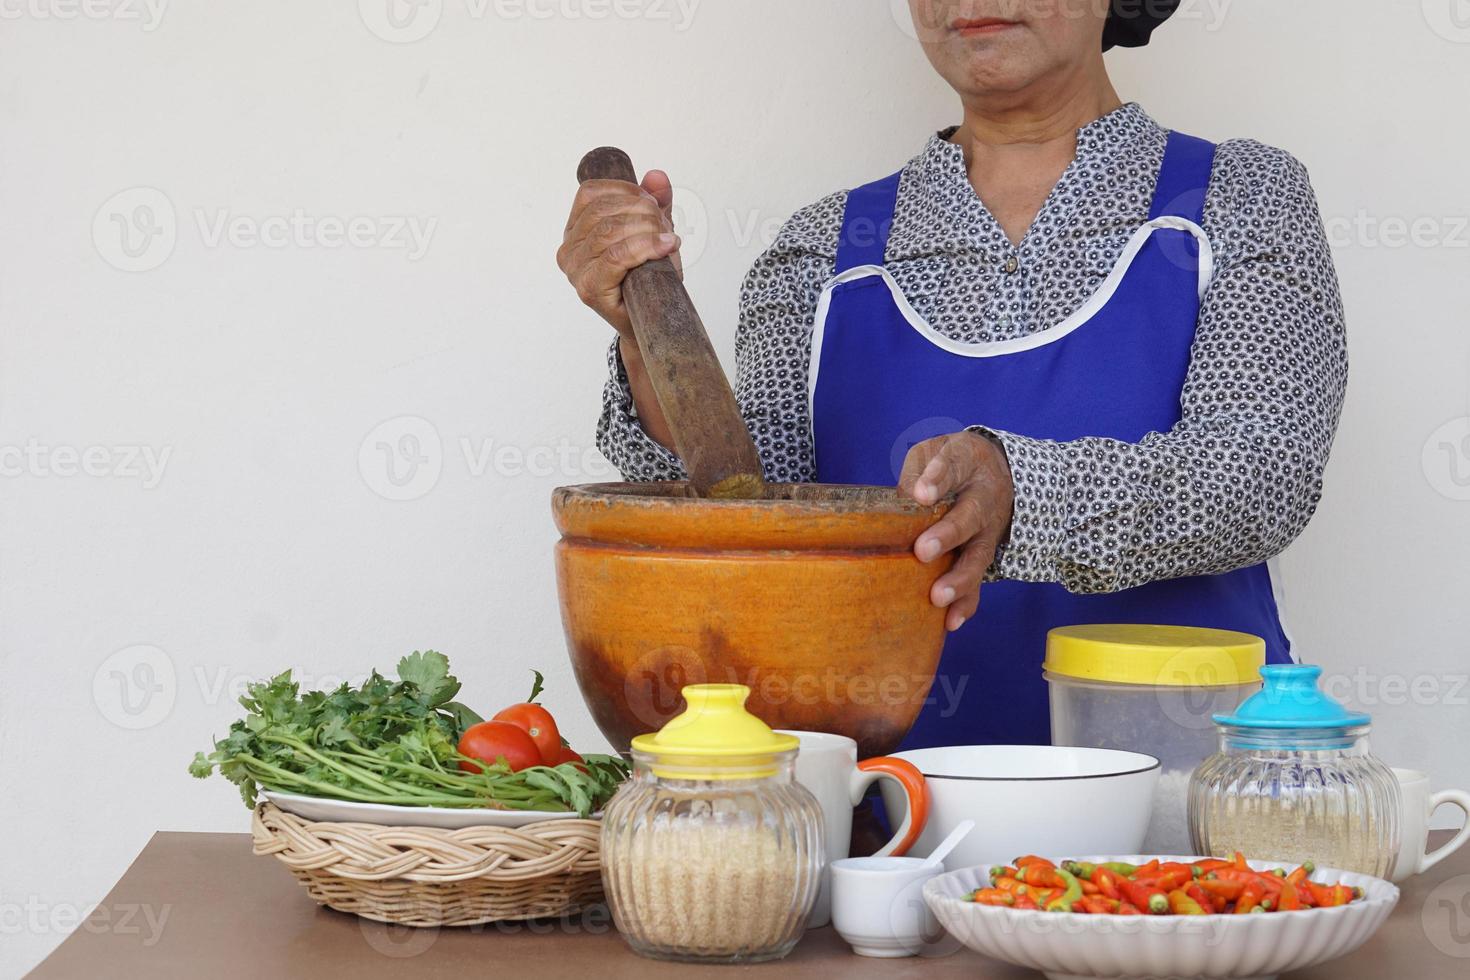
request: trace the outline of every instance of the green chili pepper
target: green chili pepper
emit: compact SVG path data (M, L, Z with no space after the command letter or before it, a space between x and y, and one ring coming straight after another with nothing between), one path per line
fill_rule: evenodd
M1121 875L1126 877L1130 877L1136 873L1138 869L1137 865L1120 862L1105 862L1100 865L1106 868L1116 874Z
M1063 894L1051 900L1045 907L1046 911L1054 911L1071 912L1073 904L1082 898L1081 880L1073 873L1065 869L1058 869L1057 873L1066 881L1066 887Z
M1098 865L1088 862L1072 861L1068 861L1063 863L1062 867L1079 878L1090 881L1094 872Z

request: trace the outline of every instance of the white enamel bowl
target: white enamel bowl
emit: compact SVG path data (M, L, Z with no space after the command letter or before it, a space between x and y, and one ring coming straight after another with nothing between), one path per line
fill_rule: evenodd
M928 822L910 854L927 855L959 822L972 817L977 825L945 862L947 868L1006 863L1023 854L1072 854L1137 852L1143 845L1161 766L1154 756L1118 750L1073 747L988 745L918 749L893 754L910 762L924 774L931 798ZM884 781L882 787L885 809L896 824L907 808L903 795Z
M1377 877L1319 868L1312 877L1319 882L1339 882L1364 888L1364 898L1345 906L1271 914L1187 916L1115 916L1040 912L981 905L964 900L964 896L989 884L989 866L957 870L928 881L922 895L946 931L970 949L1010 964L1041 971L1053 980L1088 977L1113 978L1178 977L1203 978L1266 978L1327 962L1355 950L1381 926L1398 901L1399 888ZM1062 856L1058 859L1144 863L1145 856ZM1252 861L1256 869L1283 867L1289 862Z

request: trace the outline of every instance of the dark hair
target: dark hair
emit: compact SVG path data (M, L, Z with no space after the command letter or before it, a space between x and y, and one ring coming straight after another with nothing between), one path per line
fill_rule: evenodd
M1104 28L1102 43L1104 51L1116 46L1127 47L1139 47L1147 44L1154 29L1170 17L1179 8L1181 0L1111 0L1111 9Z

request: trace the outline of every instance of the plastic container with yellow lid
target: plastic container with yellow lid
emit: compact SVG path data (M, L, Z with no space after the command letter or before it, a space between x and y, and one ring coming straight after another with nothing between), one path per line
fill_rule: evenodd
M633 774L606 807L602 819L601 856L604 885L617 928L636 953L656 958L696 962L752 962L786 956L801 936L818 893L825 855L822 812L816 798L793 777L799 739L773 730L743 707L750 690L741 684L685 686L686 710L657 732L632 739Z
M1242 632L1179 626L1098 624L1054 628L1048 634L1044 673L1049 685L1052 744L1128 750L1150 754L1162 761L1153 818L1143 849L1146 854L1188 854L1191 850L1186 813L1189 777L1197 765L1216 751L1217 734L1212 715L1229 713L1260 687L1260 669L1266 659L1263 639Z

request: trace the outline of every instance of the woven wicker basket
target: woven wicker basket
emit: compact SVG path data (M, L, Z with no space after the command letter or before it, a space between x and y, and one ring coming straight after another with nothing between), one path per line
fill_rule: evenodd
M564 915L603 900L599 862L599 821L591 819L568 819L538 822L518 828L476 827L456 830L310 821L263 801L253 813L252 828L254 854L277 856L319 904L374 920L414 926L454 926Z

